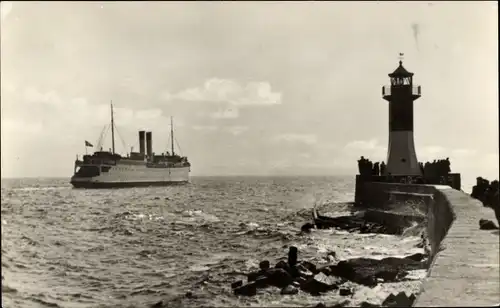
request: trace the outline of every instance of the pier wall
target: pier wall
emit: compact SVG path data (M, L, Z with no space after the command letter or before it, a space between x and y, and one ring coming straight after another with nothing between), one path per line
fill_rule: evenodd
M404 212L411 211L418 211L427 216L427 232L431 247L431 264L427 276L422 283L421 292L414 303L415 307L434 306L491 306L500 304L500 247L498 230L479 230L479 219L487 219L497 222L493 210L485 207L478 201L461 191L453 189L449 186L435 185L417 185L367 182L358 184L356 194L358 203L369 208L381 208Z

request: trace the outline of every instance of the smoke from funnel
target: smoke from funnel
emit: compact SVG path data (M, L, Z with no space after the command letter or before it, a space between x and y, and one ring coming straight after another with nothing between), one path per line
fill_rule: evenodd
M413 35L416 45L418 51L419 49L418 39L419 31L419 25L416 23L414 23L410 26L412 27Z

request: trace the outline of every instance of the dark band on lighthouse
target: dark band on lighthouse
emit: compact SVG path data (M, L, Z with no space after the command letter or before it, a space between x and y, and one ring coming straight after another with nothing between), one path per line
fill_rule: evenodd
M389 103L389 131L413 131L413 101L393 101Z

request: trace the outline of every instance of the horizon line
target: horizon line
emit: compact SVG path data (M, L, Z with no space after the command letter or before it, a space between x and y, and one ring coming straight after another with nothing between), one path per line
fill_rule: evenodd
M241 177L298 177L296 176L303 177L312 177L316 176L319 177L330 176L332 177L351 176L354 174L221 174L217 175L203 174L198 175L191 175L190 178L201 177L236 177L234 176ZM10 177L5 177L1 176L0 179L10 180L21 179L68 179L71 177L57 176L32 176Z

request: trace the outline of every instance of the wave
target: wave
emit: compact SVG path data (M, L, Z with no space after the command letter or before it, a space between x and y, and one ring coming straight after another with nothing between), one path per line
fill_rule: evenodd
M55 307L68 305L86 307L144 307L163 300L173 307L242 306L275 306L279 305L310 306L320 300L300 295L287 302L281 295L265 294L261 297L242 299L234 297L228 289L228 281L258 268L260 260L268 260L273 263L283 258L291 245L299 247L299 259L327 264L334 254L338 260L357 256L383 256L403 254L415 244L410 230L406 237L382 236L372 234L356 235L334 230L314 230L309 234L300 234L301 225L311 220L311 210L314 204L324 205L328 212L339 215L349 212L350 204L339 202L350 198L353 188L349 181L326 178L263 178L209 178L195 180L195 185L180 187L93 191L68 189L64 182L50 182L23 184L7 189L2 188L2 219L8 223L2 226L2 274L6 276L3 284L19 291L2 294L13 307L51 306Z

